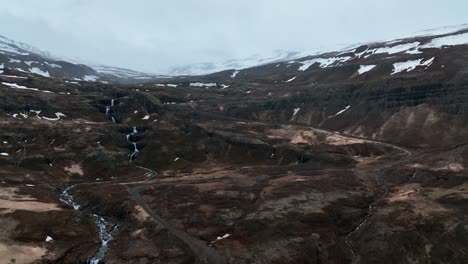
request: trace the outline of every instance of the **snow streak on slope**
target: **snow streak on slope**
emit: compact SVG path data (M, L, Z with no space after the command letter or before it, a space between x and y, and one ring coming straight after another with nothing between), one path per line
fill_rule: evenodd
M428 60L421 59L415 60L411 60L403 62L399 62L394 64L394 69L392 73L392 75L397 73L405 71L408 72L413 70L421 66L429 67L433 62L435 58L434 57Z
M325 58L317 58L300 62L303 65L298 68L299 71L304 71L311 67L313 65L317 63L318 63L321 68L326 68L332 66L330 65L335 65L346 62L347 61L351 59L351 57L347 56L343 57L339 57Z
M437 38L433 39L428 43L420 47L423 48L441 48L445 46L452 46L459 45L468 44L468 33L462 33L464 34L451 35Z
M358 72L360 75L370 71L377 66L375 65L360 65L360 69L358 69Z

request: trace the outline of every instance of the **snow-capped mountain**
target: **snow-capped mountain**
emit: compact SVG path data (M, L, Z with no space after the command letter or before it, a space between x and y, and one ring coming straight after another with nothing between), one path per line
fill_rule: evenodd
M244 59L232 59L227 61L221 62L214 62L198 63L180 66L175 67L169 70L168 75L201 75L233 69L243 69L247 68L276 62L283 61L294 58L301 53L289 51L277 50L270 55L265 56L257 54Z
M168 79L173 77L165 75L161 75L141 72L133 70L117 67L103 65L93 64L88 64L88 66L92 68L99 73L104 76L110 79L114 79L118 78L119 82L126 83L130 83L147 82L154 81L162 79Z
M450 26L420 31L403 37L397 38L387 41L371 43L364 43L344 46L324 47L310 50L300 51L287 51L279 50L275 51L270 55L255 55L245 59L235 59L217 63L213 62L201 63L192 64L174 67L167 73L170 75L202 75L229 70L239 70L275 63L294 60L298 60L305 57L314 56L322 57L329 53L343 53L351 51L360 46L392 46L393 43L403 42L407 39L416 38L430 37L456 33L461 31L468 30L468 24L464 24L462 25ZM404 49L406 47L400 46L395 49ZM377 50L376 53L383 52L383 50ZM394 50L389 52L396 52Z
M50 77L63 78L82 81L96 81L102 78L100 74L91 68L85 65L72 63L56 58L49 54L26 44L14 41L0 35L0 68L7 68L19 71L41 75L45 77Z
M81 81L94 81L128 83L136 83L153 82L171 78L170 76L205 75L225 71L232 71L232 75L236 76L239 71L254 67L272 64L282 64L287 67L294 63L301 65L299 69L305 71L313 65L318 64L327 67L353 61L353 57L366 58L379 54L396 54L402 52L410 54L420 54L421 49L448 44L457 45L467 43L465 32L468 32L468 24L455 26L439 28L417 32L408 36L387 41L362 44L344 47L330 47L304 51L288 51L278 50L269 55L256 55L243 59L234 59L222 62L215 62L199 63L174 67L168 71L166 75L161 75L141 72L123 68L89 63L83 63L55 57L49 53L19 42L0 36L0 68L9 68L24 72L37 74L48 77L64 78ZM445 35L443 41L437 38Z
M78 81L93 81L108 82L135 83L152 81L168 77L153 74L143 73L127 69L109 66L89 64L89 66L84 63L77 62L73 60L62 59L54 56L47 52L42 51L29 45L11 40L0 35L0 68L7 68L23 72L37 74L47 77L62 78Z

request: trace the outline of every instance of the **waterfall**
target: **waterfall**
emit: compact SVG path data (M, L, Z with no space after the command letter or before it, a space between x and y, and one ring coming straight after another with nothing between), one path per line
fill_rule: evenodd
M129 161L132 162L136 157L139 151L136 142L130 140L130 137L138 133L137 127L135 126L133 126L132 131L132 133L126 135L127 142L132 144L134 148L133 152L130 154L129 155Z
M110 117L113 123L116 123L116 119L111 114L112 109L114 106L114 99L111 99L111 101L110 105L107 105L106 108L106 115L108 119Z

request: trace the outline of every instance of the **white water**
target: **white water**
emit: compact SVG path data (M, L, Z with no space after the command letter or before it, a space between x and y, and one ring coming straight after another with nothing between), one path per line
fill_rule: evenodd
M90 259L87 263L92 264L99 264L106 254L107 254L109 242L111 242L114 238L114 236L118 229L118 225L112 227L107 223L103 217L95 214L93 216L97 229L99 236L101 244L95 256ZM64 189L60 195L59 200L68 205L74 208L74 210L79 210L80 206L74 199L72 195L67 192L76 185L72 185Z
M111 111L115 104L115 103L114 99L111 99L110 105L106 106L106 115L108 119L110 117L113 123L116 123L116 119L111 115Z
M109 243L114 239L114 235L117 231L118 229L118 225L117 225L112 228L110 227L109 223L106 222L104 218L95 214L93 214L97 228L98 228L99 237L101 242L101 245L98 251L95 256L88 261L89 264L99 264L101 261L105 256L107 254L108 248Z
M74 208L74 210L79 210L80 206L77 202L75 202L73 198L68 192L70 189L74 187L74 185L73 185L64 189L60 196L59 195L59 200L68 205Z
M139 150L138 151L137 143L132 141L130 141L130 137L133 135L137 134L138 132L137 128L134 126L132 130L132 133L126 135L127 142L132 144L134 146L134 150L133 151L129 156L130 163L131 162L135 159L137 154L138 154Z

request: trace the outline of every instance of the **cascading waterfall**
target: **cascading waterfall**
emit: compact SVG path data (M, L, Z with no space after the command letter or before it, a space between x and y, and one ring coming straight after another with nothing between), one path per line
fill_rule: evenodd
M118 225L111 227L109 223L101 216L95 214L91 215L93 216L98 232L101 245L98 250L95 256L86 262L92 264L99 264L107 253L109 244L114 238L115 233L118 231ZM80 207L79 203L75 201L73 197L69 192L76 185L72 185L64 189L60 195L59 200L66 204L70 206L77 211L81 208Z
M113 99L111 99L111 101L110 105L106 106L106 114L107 118L110 118L114 124L115 122L116 124L116 120L115 117L111 115L111 111L115 104L115 100Z
M112 228L111 229L109 223L106 222L104 218L95 214L93 214L94 219L97 226L100 239L101 243L101 245L98 251L95 256L88 261L89 264L99 264L101 261L105 256L108 250L108 246L111 241L113 240L114 236L118 229L118 225L116 225Z
M77 202L75 202L73 198L68 192L70 189L74 187L74 185L73 185L64 189L59 197L59 200L64 203L74 208L74 210L79 210L80 206Z
M138 154L139 150L138 151L137 143L130 140L131 136L132 136L138 133L136 126L134 126L132 130L132 133L126 135L127 142L132 144L134 148L133 152L129 155L129 159L131 163L134 159L135 159L137 154Z

